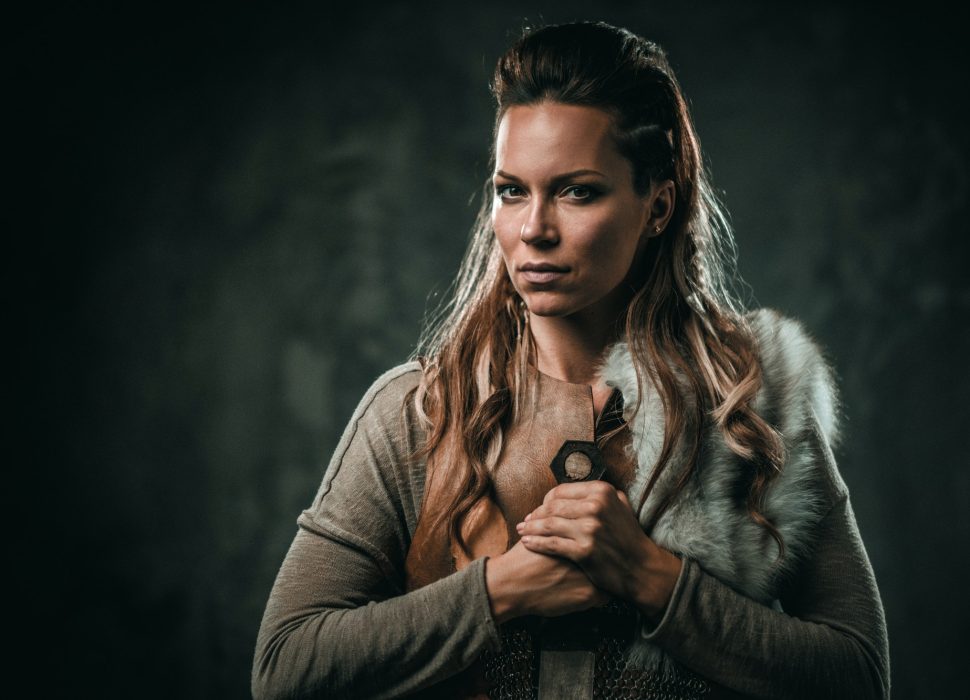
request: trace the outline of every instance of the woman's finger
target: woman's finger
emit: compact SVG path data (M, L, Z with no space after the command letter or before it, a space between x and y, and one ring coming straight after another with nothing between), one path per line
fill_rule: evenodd
M602 480L587 481L559 484L547 492L542 503L546 504L555 499L582 499L594 497L608 497L616 492L615 488L607 482Z
M563 537L573 539L577 539L584 534L584 527L582 522L576 519L556 516L549 516L542 518L535 518L517 525L517 531L520 536Z
M584 558L581 548L573 539L555 536L526 536L521 539L524 546L531 551L571 560L577 562Z
M600 501L592 499L558 499L538 507L525 517L524 522L546 517L555 516L567 518L595 517L601 514L603 509Z

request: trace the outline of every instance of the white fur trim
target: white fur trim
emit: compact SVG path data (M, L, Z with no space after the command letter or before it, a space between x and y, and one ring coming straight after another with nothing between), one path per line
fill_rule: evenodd
M776 564L777 546L768 533L749 518L743 497L737 495L741 464L716 431L706 435L696 475L649 534L658 545L696 560L705 570L749 597L769 606L775 601L778 579L788 572L811 544L813 531L825 508L823 465L832 468L830 446L839 438L838 403L832 373L819 348L799 323L769 309L760 309L747 315L758 343L764 383L753 404L759 414L780 430L788 450L788 459L766 495L764 514L778 527L786 546L785 558ZM665 422L662 400L645 370L643 388L638 385L632 356L626 343L617 343L607 352L599 376L624 394L625 417L630 424L637 467L628 495L630 502L638 504L661 451ZM638 515L643 526L660 498L672 488L685 458L682 450L676 452ZM649 668L667 664L658 648L638 637L629 655L636 664ZM643 396L639 411L632 413L642 388Z

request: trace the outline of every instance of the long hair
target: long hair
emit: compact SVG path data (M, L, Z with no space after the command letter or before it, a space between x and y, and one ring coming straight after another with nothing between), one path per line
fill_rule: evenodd
M639 465L639 469L653 468L640 508L682 442L688 456L676 484L649 516L648 532L696 472L705 428L715 424L729 448L747 464L747 507L750 517L767 529L783 554L781 533L762 515L765 491L785 460L782 437L751 407L762 380L754 338L731 287L735 279L736 252L728 221L709 183L688 106L663 50L656 44L606 23L575 23L528 31L498 59L491 88L497 103L490 164L495 165L495 134L507 108L549 101L597 107L611 114L616 145L633 166L635 190L644 195L654 181L673 180L676 192L672 217L663 233L650 239L642 284L626 308L623 327L641 386L649 378L663 400L667 426L657 465ZM428 434L419 456L450 455L435 466L447 465L449 482L460 485L449 502L435 504L435 526L446 521L451 537L468 553L460 527L475 504L493 490L490 468L500 452L503 431L511 424L525 395L527 370L536 352L523 302L511 284L491 224L493 193L490 181L484 187L481 207L448 303L432 316L414 355L423 365L424 376L413 397Z

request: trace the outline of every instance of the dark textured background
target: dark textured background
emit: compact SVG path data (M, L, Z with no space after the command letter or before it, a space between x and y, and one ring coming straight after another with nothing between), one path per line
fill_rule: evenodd
M553 6L497 0L463 11L446 2L415 7L366 3L311 9L50 6L8 24L8 99L7 278L13 285L8 323L23 322L9 379L25 392L17 402L11 484L20 488L9 509L18 524L7 551L18 563L10 606L26 623L7 636L44 670L36 692L90 686L106 697L245 697L256 630L275 572L350 412L370 381L412 351L430 292L444 290L463 250L476 206L469 201L484 177L492 108L486 86L494 61L524 20L606 19L656 39L666 47L691 103L714 178L734 218L743 273L758 302L800 318L826 348L840 376L846 409L845 442L838 455L883 593L890 629L895 697L943 698L965 687L970 471L965 453L968 387L968 138L966 17L929 2L902 11L807 3L781 11L771 3L600 3L565 1Z

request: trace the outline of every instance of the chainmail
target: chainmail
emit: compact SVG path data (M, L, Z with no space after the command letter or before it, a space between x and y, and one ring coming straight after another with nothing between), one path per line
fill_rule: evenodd
M642 699L651 700L701 700L712 691L710 684L683 666L677 665L674 671L666 673L641 669L628 663L625 652L630 639L607 632L590 641L590 649L595 645L594 698L598 700ZM520 619L501 625L502 650L498 652L485 651L482 658L488 695L491 700L532 700L538 697L539 678L540 636L536 618ZM623 617L636 616L636 610L629 604L614 600L598 610L604 615L614 615Z
M482 658L484 669L484 674L489 696L492 700L530 700L538 696L538 679L539 659L538 646L531 630L524 627L507 624L501 626L502 649L498 652L485 651Z

